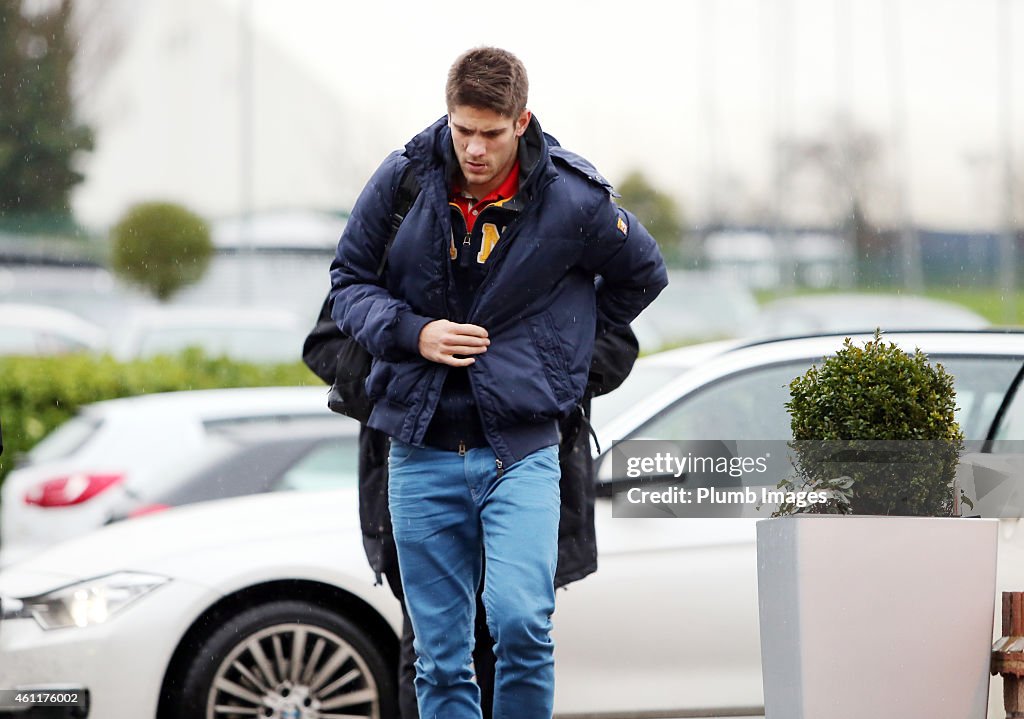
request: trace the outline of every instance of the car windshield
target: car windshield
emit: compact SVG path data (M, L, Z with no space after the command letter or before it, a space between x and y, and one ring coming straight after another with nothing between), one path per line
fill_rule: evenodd
M195 477L235 456L243 445L237 440L225 434L211 434L200 450L194 452L171 465L164 467L154 475L152 479L134 489L138 499L145 501L159 502L168 494L172 493Z
M89 440L100 428L103 422L101 418L85 414L80 414L64 423L55 429L39 443L33 447L26 457L28 463L43 462L62 459L73 454L86 444Z
M791 438L790 419L785 404L790 398L789 383L815 362L808 359L758 367L723 378L687 396L659 413L633 433L632 438L672 440L689 439L730 440L785 440ZM934 360L942 364L954 378L957 394L956 418L968 440L984 440L1008 388L1020 366L1020 361L1013 357L934 356Z
M350 419L327 413L312 417L296 416L274 417L248 421L226 420L204 423L207 435L203 448L182 461L166 468L158 477L137 493L137 499L150 504L177 506L212 500L270 492L356 487L358 474L358 436Z
M356 487L358 483L358 442L354 436L323 442L303 457L286 471L274 486L275 490L314 490L345 487Z
M597 431L630 409L633 405L651 395L680 374L685 368L666 365L655 365L653 366L640 366L626 378L622 385L611 393L593 398L591 410L591 423Z

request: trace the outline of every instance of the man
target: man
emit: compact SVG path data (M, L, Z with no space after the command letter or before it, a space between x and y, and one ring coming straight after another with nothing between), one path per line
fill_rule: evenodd
M612 327L597 336L586 390L578 412L573 412L560 422L561 441L559 447L561 513L558 536L558 558L554 582L556 588L581 579L597 569L597 553L594 520L594 497L593 465L585 419L590 416L590 398L615 390L628 376L638 355L638 341L629 327ZM361 425L359 439L359 513L366 556L380 583L383 574L403 609L403 627L397 679L400 719L415 719L419 717L414 685L414 636L404 601L387 503L387 467L388 437L381 432ZM329 384L335 379L343 336L331 317L329 297L323 305L315 327L304 343L303 358L312 371ZM494 674L493 640L485 623L486 612L477 590L473 664L481 696L482 719L492 718Z
M523 719L551 717L553 695L553 648L550 638L559 518L558 420L571 414L584 392L596 333L607 327L627 325L668 283L664 264L653 239L631 214L614 206L610 188L588 162L560 148L526 108L527 74L517 57L497 48L477 48L462 55L450 69L446 91L448 114L384 161L356 202L332 265L332 316L375 357L366 388L374 407L367 425L391 436L389 504L405 599L416 639L416 688L422 718L480 718L480 701L471 663L475 592L483 579L483 601L497 659L493 716ZM386 254L395 191L406 169L414 173L421 189ZM386 255L386 272L377 277Z

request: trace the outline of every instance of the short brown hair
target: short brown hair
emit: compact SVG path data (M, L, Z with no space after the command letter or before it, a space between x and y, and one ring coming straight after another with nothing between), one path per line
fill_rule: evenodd
M528 80L525 67L515 55L503 49L492 47L478 47L463 53L453 64L449 70L446 87L446 100L449 113L457 106L467 106L490 110L507 117L516 118L525 110L528 96Z

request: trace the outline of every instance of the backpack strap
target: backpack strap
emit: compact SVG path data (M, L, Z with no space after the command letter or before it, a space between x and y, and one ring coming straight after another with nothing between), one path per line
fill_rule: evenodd
M385 244L384 250L376 274L378 278L382 276L386 266L389 252L401 225L416 199L421 189L419 183L412 170L411 165L407 165L403 172L401 180L394 197L390 236Z
M335 383L339 356L348 339L342 332L332 317L331 310L330 291L328 291L322 306L316 325L306 338L303 347L303 359L306 365L327 384ZM391 235L385 245L383 256L377 272L378 277L382 276L390 249L397 231L420 191L419 183L408 165L404 171L393 201L393 212L391 220Z

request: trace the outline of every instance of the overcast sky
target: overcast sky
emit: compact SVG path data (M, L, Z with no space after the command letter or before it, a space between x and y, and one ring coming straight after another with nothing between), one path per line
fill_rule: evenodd
M877 133L884 144L875 202L877 215L897 216L900 167L909 168L909 211L919 224L951 227L996 226L1000 218L1001 156L999 144L997 52L1000 2L1008 5L1010 42L1024 42L1024 0L709 0L612 2L608 0L530 0L487 6L418 1L353 3L330 0L252 0L253 20L259 32L277 41L341 97L359 121L359 142L367 159L366 175L383 155L443 113L444 78L451 61L466 47L492 43L513 50L527 65L531 83L530 105L545 127L566 146L589 157L614 183L633 167L644 169L661 187L678 197L694 218L712 203L744 209L772 204L773 138L779 133L826 136L838 111L850 113L859 126ZM1024 189L1024 48L1011 53L1013 146ZM805 191L783 200L798 214L821 200Z

